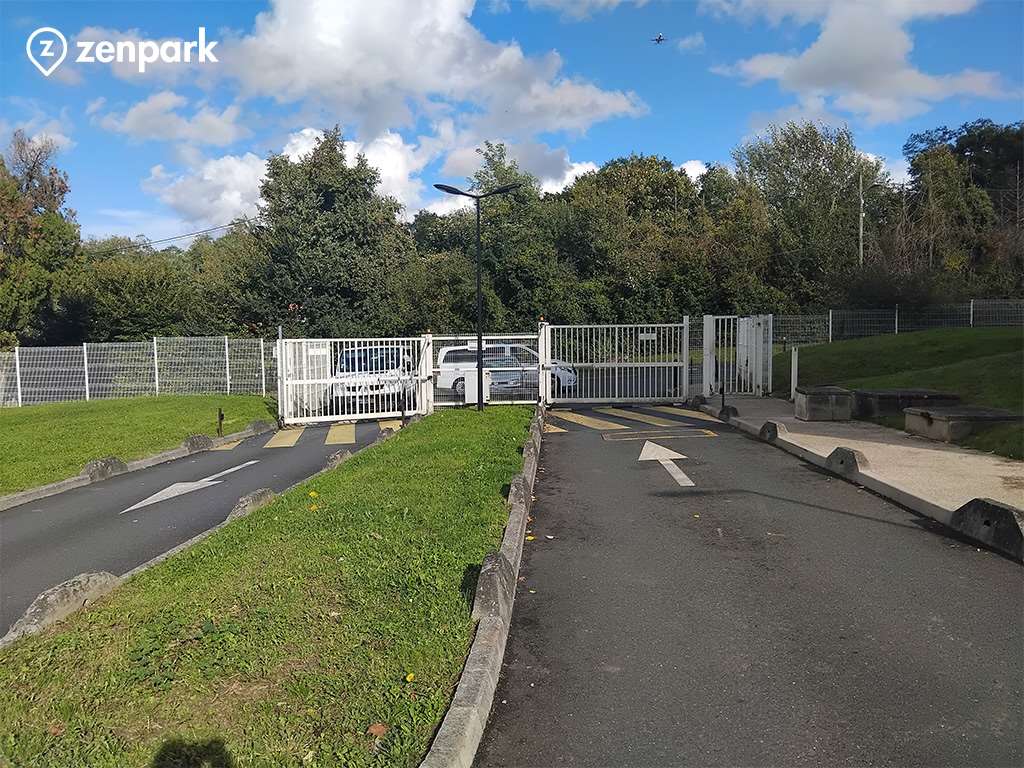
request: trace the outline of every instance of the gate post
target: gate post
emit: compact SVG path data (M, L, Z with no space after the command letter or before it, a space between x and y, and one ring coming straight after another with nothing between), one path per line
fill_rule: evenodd
M550 329L548 323L542 320L538 324L538 363L539 401L546 406L551 404L551 393L550 370L551 363L550 346Z
M714 316L705 314L703 318L703 331L702 388L704 397L712 397L713 393L713 384L715 365L715 323Z
M82 346L83 364L85 395L85 399L88 403L90 399L90 385L88 371L88 367L87 344L83 342Z
M23 404L23 396L21 375L20 362L20 347L15 345L14 352L14 356L16 380L17 404L20 408Z
M684 317L683 328L683 359L682 374L683 378L682 385L682 400L688 400L689 396L690 366L689 338L690 322L689 315Z
M284 376L285 378L285 360L283 334L282 326L278 325L278 337L276 345L277 353L277 389L278 413L279 421L283 424L286 418Z
M428 415L434 412L433 358L433 350L432 333L422 335L418 377L420 390L417 405L417 412L424 415Z

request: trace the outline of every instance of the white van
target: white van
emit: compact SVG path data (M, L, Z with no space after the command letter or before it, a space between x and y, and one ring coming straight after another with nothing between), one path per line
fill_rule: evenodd
M483 357L483 367L492 369L492 389L507 388L537 388L539 381L539 356L537 351L524 344L518 343L485 342ZM464 345L443 347L438 351L436 383L437 387L453 391L461 402L464 397L466 377L476 370L477 358L476 346L475 342ZM556 386L561 389L576 387L577 374L571 367L558 360L552 360L552 372ZM517 370L503 370L514 366Z
M328 412L346 413L350 410L344 404L356 401L368 406L370 410L384 412L403 411L412 404L416 380L414 364L408 353L400 346L383 345L346 349L339 353L334 372L325 397L325 404L330 406L332 400L337 402Z

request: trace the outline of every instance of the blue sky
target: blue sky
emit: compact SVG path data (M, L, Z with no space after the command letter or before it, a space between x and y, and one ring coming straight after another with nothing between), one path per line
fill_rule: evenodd
M142 234L154 240L224 223L257 210L259 182L267 153L284 151L295 156L310 148L318 130L338 123L382 173L382 190L401 199L409 215L424 207L441 211L458 201L434 194L433 181L460 182L476 168L475 148L485 140L504 140L520 163L552 190L609 159L633 152L662 155L696 174L704 163L729 162L729 150L773 122L803 118L852 127L861 150L883 157L896 177L905 172L899 150L910 132L985 117L1001 122L1022 120L1024 3L963 0L575 0L395 0L282 0L278 2L8 2L0 3L0 137L21 126L31 136L48 135L61 146L59 164L71 174L72 201L85 235ZM194 40L201 25L216 43L217 63L159 63L141 75L134 64L75 63L79 41ZM40 26L57 27L69 41L69 57L47 78L26 57L26 39ZM657 47L648 40L660 31L668 40Z

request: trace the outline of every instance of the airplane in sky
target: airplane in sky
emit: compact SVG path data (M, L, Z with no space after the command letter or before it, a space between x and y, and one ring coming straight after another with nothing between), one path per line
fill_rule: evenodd
M650 40L657 45L659 45L665 41L666 39L662 33L658 33L656 37Z

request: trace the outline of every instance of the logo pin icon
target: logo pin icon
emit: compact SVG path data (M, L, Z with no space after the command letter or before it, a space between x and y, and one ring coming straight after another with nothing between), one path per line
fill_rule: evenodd
M46 78L63 62L67 54L67 41L60 31L52 27L41 27L32 32L26 43L26 51L29 59ZM33 43L40 35L48 35L53 36L45 38L40 41L40 51L37 57L32 48ZM60 46L59 52L55 49L58 42Z

